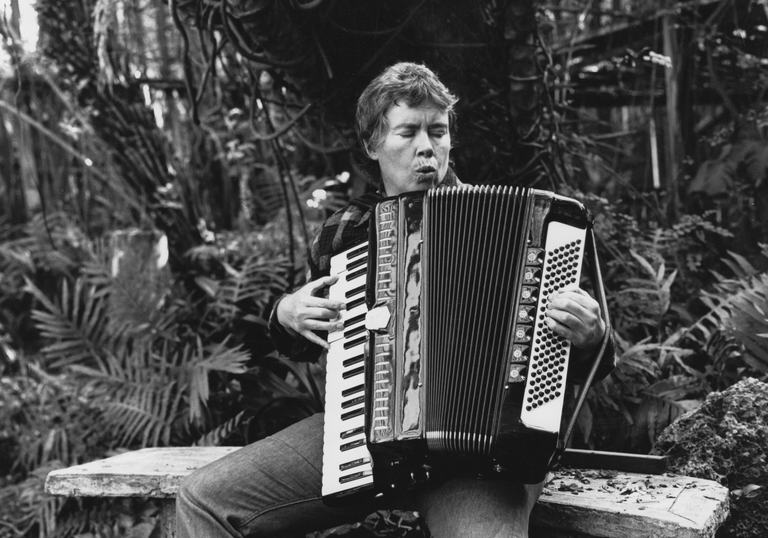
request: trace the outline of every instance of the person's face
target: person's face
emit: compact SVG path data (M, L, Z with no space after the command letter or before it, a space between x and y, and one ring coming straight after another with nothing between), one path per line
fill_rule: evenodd
M447 171L451 144L448 113L429 103L416 107L395 103L385 114L387 131L376 147L369 150L370 157L379 163L386 196L394 196L405 192L425 190L440 185Z

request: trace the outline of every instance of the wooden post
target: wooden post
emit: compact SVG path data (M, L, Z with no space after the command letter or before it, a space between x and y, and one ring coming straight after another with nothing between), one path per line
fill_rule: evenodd
M678 202L678 180L680 172L679 162L682 156L682 139L679 109L679 77L681 70L675 23L676 17L673 7L668 6L662 20L664 55L670 59L671 66L665 67L666 123L666 138L665 142L666 162L667 216L668 224L672 224L676 218Z

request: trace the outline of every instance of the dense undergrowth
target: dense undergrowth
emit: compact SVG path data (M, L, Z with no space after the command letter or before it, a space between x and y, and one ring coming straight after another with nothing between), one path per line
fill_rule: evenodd
M703 154L722 154L683 174L684 184L669 192L633 185L643 135L610 146L596 136L617 127L569 106L564 75L547 46L583 23L575 14L549 20L537 35L534 3L492 2L494 9L473 10L471 3L420 2L412 12L396 8L408 3L385 3L357 48L336 40L345 27L334 20L302 15L298 2L263 2L270 17L256 18L245 1L234 13L221 13L204 2L169 3L186 19L172 20L164 2L137 12L131 3L38 0L42 38L38 56L24 57L7 34L15 71L0 91L3 114L0 132L0 490L0 537L149 536L159 513L152 501L63 500L42 493L48 470L146 446L242 444L257 440L322 408L322 366L293 363L275 353L265 331L275 297L301 281L307 244L322 218L366 188L351 125L354 98L340 99L363 83L349 71L369 73L407 52L455 79L463 93L455 156L463 181L513 182L553 189L582 200L594 215L606 292L618 347L618 368L592 389L572 443L600 449L646 452L664 428L709 395L748 377L768 375L768 249L756 241L766 226L768 152L760 144L741 140L745 124L758 131L767 125L764 103L713 121ZM752 80L765 80L765 67L725 40L717 49ZM323 49L304 25L328 21ZM473 47L428 47L426 42L441 41L449 28L453 39ZM280 55L304 47L300 65L280 63ZM189 62L191 29L197 34L201 62ZM701 47L722 36L707 28ZM483 39L488 52L479 62L475 45ZM261 33L240 31L253 23Z

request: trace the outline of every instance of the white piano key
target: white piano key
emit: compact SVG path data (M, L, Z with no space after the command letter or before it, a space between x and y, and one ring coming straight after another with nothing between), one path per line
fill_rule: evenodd
M348 253L354 252L363 245L368 245L368 243L366 242L331 257L331 261L330 274L337 274L347 269L349 265L363 258L367 257L367 249L361 249L361 253L351 258L347 257Z
M364 291L358 291L351 295L347 295L354 290L358 290L366 285L366 275L363 274L349 280L347 279L355 272L346 272L338 274L338 280L329 289L329 299L341 301L345 303L359 297L364 297Z
M364 303L350 310L343 310L340 314L340 322L344 324L348 320L360 315L363 315L362 322L353 324L357 328L360 324L364 325L365 323L364 316L368 309ZM354 326L350 325L350 326L337 331L333 331L329 332L328 339L329 343L343 338L345 332L349 331Z
M355 330L365 326L365 315L367 308L363 300L362 304L340 311L340 321L348 325L341 330L329 332L328 338L330 349L327 355L325 418L323 441L323 453L322 494L329 495L342 492L373 483L371 456L366 444L365 425L365 390L357 390L354 394L341 395L345 391L365 385L364 361L356 358L364 356L367 332ZM365 298L366 274L359 271L367 266L367 248L351 258L347 258L347 252L355 251L356 247L331 258L331 274L338 274L338 280L329 290L329 298L349 304ZM341 471L339 466L364 459L364 463ZM346 476L355 476L361 472L366 474L342 484L341 479ZM340 447L357 442L363 443L343 452ZM342 438L342 433L357 430L361 430ZM355 414L346 420L340 418L347 413ZM364 262L351 270L350 265L360 261ZM359 315L360 319L351 324L348 322ZM351 342L355 342L354 346L344 348ZM353 363L344 365L351 358ZM352 296L346 297L353 291Z
M342 367L344 361L364 353L365 347L365 342L361 343L345 349L343 340L337 340L330 343L330 349L328 353L329 358L333 354L333 358L327 362L326 370Z

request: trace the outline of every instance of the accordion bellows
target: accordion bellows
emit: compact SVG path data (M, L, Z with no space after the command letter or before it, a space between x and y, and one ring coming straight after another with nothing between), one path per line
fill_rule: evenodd
M566 385L570 343L549 331L544 320L549 297L557 290L579 287L588 221L586 209L577 201L545 191L522 188L461 186L406 194L380 202L373 211L368 244L351 249L333 258L332 272L341 275L330 296L348 301L344 330L329 335L323 477L323 499L331 503L362 490L376 492L403 481L398 475L413 476L414 470L458 466L470 473L497 474L525 483L542 481L558 444Z

